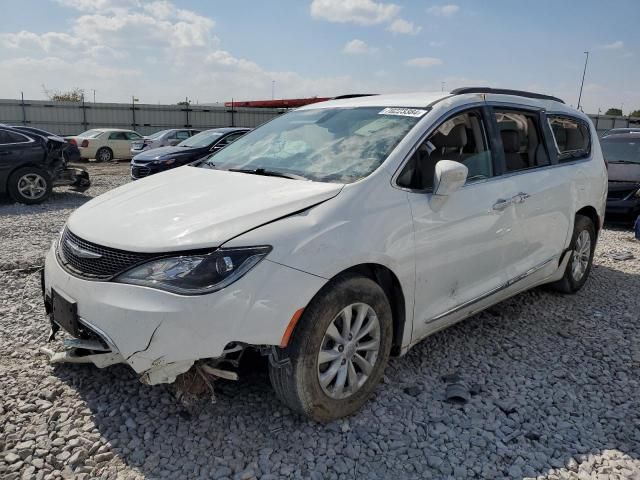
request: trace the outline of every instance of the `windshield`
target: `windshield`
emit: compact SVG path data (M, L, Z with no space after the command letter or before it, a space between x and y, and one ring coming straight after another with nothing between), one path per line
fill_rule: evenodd
M183 147L190 147L195 148L206 147L210 145L218 138L223 134L215 131L206 131L195 135L179 143L178 146Z
M78 137L89 138L95 138L105 132L101 130L92 129L84 132L78 135Z
M149 139L156 139L160 137L167 132L169 132L169 130L163 130L156 132L146 137Z
M266 170L297 175L312 180L324 182L350 183L367 176L377 169L401 140L427 111L416 109L373 107L341 108L298 110L282 116L249 133L207 159L203 166L210 164L222 169L237 169Z
M627 162L640 163L640 136L639 138L629 139L605 139L601 140L601 145L605 159L610 163L621 162Z

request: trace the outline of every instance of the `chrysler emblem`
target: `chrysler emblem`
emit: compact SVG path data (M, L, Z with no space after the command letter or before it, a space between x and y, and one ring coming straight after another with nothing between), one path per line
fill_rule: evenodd
M102 255L82 248L68 239L65 242L66 244L75 255L82 258L93 259L97 259L102 257Z

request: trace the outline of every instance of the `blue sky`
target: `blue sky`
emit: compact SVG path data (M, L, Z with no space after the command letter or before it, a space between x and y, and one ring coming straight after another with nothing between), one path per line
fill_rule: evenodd
M459 1L297 0L173 0L26 0L3 3L5 20L0 27L0 98L17 98L22 90L27 98L44 98L43 85L50 89L83 88L91 99L95 88L97 101L125 101L135 95L144 103L176 102L186 97L201 103L241 99L270 98L273 79L276 97L329 96L352 92L380 92L436 90L475 85L528 89L557 95L576 105L585 49L591 51L582 104L587 112L624 105L623 110L640 109L640 31L636 25L640 15L639 0L618 0L614 6L604 1L516 0Z

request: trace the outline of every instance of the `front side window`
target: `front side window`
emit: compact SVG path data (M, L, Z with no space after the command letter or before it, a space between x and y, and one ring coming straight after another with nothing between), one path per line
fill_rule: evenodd
M314 181L342 183L351 183L367 176L379 167L395 147L427 111L417 108L352 107L338 108L320 108L294 111L281 116L243 136L208 159L205 165L214 164L216 168L231 169L261 169L301 176Z
M442 124L420 145L407 163L398 178L397 182L399 186L419 190L427 190L433 188L435 169L436 164L441 160L450 160L459 162L468 167L467 183L489 178L493 175L492 157L480 111L472 110L457 115L447 120Z
M532 113L509 109L495 109L494 112L501 139L504 152L507 173L517 171L549 165L550 162L539 127L538 116Z
M549 124L553 133L555 142L557 149L559 161L566 161L579 158L584 158L590 156L590 136L588 126L582 121L568 117L551 115L548 118Z

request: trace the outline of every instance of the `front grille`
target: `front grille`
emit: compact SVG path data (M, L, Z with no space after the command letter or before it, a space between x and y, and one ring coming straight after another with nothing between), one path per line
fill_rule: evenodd
M151 172L150 168L145 166L140 166L132 165L131 170L131 175L135 178L142 178L148 176Z
M81 239L65 228L58 249L58 257L65 268L75 275L95 280L107 280L128 269L157 255L124 251L98 245ZM91 253L101 256L98 258L91 258ZM79 249L89 253L83 254ZM73 244L76 248L72 248Z

